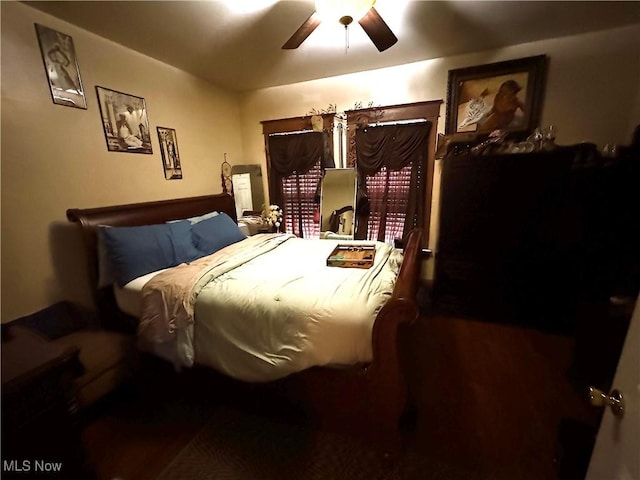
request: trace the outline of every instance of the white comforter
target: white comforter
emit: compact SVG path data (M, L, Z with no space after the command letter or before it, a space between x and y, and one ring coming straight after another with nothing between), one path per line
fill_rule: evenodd
M181 366L190 366L194 363L210 366L235 378L246 381L271 381L316 365L347 365L370 361L372 357L371 338L372 325L379 310L392 293L402 259L401 253L385 243L376 243L375 265L368 269L326 267L326 259L338 242L329 240L307 240L288 235L267 234L250 237L189 265L182 265L156 275L143 289L143 316L140 323L139 336L142 347L162 354ZM187 278L186 285L175 286L175 278Z

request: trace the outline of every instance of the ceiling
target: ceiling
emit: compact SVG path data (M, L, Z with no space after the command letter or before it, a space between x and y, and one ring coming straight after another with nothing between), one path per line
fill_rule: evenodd
M395 45L382 53L377 50L356 22L348 29L349 49L345 48L344 26L325 21L296 50L284 50L280 48L315 9L313 0L229 0L205 1L28 1L24 3L120 44L231 90L243 91L357 72L429 59L494 49L527 42L640 23L640 1L461 1L377 0L375 7L399 39ZM240 5L246 11L235 11Z

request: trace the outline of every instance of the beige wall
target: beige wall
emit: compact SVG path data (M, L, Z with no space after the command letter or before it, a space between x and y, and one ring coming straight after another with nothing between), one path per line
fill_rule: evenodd
M80 208L217 193L221 191L220 168L225 151L232 163L242 163L238 97L177 69L137 53L17 2L2 1L2 37L2 146L2 322L8 321L65 298L85 303L90 299L84 276L85 260L79 239L66 220L65 210L72 207ZM152 139L153 155L107 152L95 89L96 84L146 98ZM40 23L72 36L78 58L88 106L85 110L56 105L52 103L33 22ZM176 129L184 180L165 181L156 130L157 125Z
M259 90L245 94L241 102L243 138L245 158L252 163L264 163L264 145L260 121L305 115L313 109L324 109L335 103L338 111L353 109L356 102L364 104L387 105L442 99L446 101L448 70L535 55L546 54L550 60L541 124L555 124L558 128L558 142L565 145L588 140L601 146L607 143L628 144L635 126L640 123L640 24L630 27L519 45L495 51L425 61L389 68ZM430 245L434 249L437 241L437 213L439 205L439 161L434 176L434 193ZM444 133L445 107L443 103L438 131ZM432 261L426 275L432 276Z

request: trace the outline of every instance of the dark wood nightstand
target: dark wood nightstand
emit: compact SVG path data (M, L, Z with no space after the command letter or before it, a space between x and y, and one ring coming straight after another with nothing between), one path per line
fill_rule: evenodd
M75 417L76 403L74 391L74 380L82 371L82 366L78 359L78 349L74 347L64 348L53 344L33 330L18 326L3 326L2 331L2 477L30 478L31 476L46 475L52 478L68 478L87 479L94 478L86 463L82 446L79 428Z
M433 254L431 249L423 247L420 252L421 257L423 260L431 258L432 254ZM404 248L404 243L402 239L398 238L394 239L394 248L401 250Z

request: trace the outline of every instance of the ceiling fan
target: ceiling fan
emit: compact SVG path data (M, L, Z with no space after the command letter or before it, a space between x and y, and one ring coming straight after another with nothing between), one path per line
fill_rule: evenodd
M315 0L316 9L281 48L286 49L297 49L302 43L320 24L325 19L336 19L347 29L352 22L356 19L378 50L382 52L396 43L398 39L388 26L374 7L375 0Z

